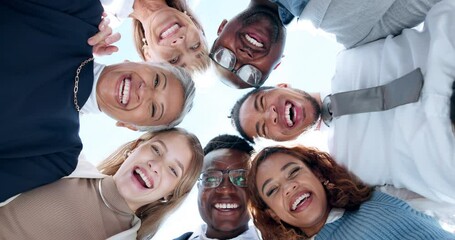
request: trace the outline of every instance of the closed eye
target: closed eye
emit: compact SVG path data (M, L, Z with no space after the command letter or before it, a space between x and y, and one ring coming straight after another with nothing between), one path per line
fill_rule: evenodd
M201 46L200 42L198 42L189 48L192 50L196 50Z
M161 155L161 153L158 147L154 145L151 145L151 150L156 154L159 156Z
M172 58L174 59L169 60L169 63L175 65L176 63L177 65L180 59L180 57L178 56L176 57Z
M266 192L266 196L269 197L275 193L277 192L278 188L279 187L273 187Z
M175 168L171 167L169 167L171 171L175 176L176 177L178 177L178 174Z
M153 119L156 113L156 108L155 104L152 103L151 108L151 116Z
M156 88L159 84L160 83L159 74L157 73L155 78L154 81L154 88Z
M297 166L299 167L292 168L290 172L289 173L289 178L291 179L296 177L302 168L303 167Z

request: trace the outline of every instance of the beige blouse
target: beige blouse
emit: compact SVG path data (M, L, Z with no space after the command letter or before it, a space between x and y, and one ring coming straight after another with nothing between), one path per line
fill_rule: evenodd
M123 198L119 194L112 177L107 177L102 179L72 178L65 178L58 181L27 192L20 195L6 206L0 207L0 239L78 239L104 239L131 228L131 222L133 218L133 213L129 208ZM99 181L102 181L102 191L105 199L110 207L123 212L131 213L131 216L124 216L108 208L101 198L98 185Z

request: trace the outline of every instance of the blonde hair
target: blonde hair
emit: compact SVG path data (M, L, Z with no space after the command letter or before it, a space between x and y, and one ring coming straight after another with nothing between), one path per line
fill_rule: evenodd
M108 175L114 175L126 159L129 153L144 142L145 142L160 134L174 132L186 137L192 151L192 157L190 162L190 166L177 185L167 202L156 201L143 206L136 210L135 214L141 219L141 226L138 232L138 239L148 239L154 236L163 220L182 203L191 190L197 179L201 171L203 162L203 151L200 143L198 139L194 134L190 133L183 129L179 128L174 128L155 132L148 132L139 137L138 139L128 142L120 147L97 167L101 173Z
M195 17L195 13L188 6L186 0L166 0L166 2L169 7L177 9L178 11L185 12L190 18L195 25L202 33L204 37L201 40L201 44L203 56L200 56L201 61L194 62L189 70L192 73L200 72L199 73L203 72L209 68L211 64L211 60L208 56L208 45L206 40L205 35L201 22ZM146 59L143 47L144 47L143 39L145 39L145 35L144 28L140 20L134 18L132 19L133 27L133 35L135 47L138 54L143 61L146 61Z

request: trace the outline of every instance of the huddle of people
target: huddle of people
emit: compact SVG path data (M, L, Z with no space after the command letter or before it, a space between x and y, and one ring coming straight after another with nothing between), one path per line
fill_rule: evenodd
M0 239L151 239L161 224L184 200L195 184L198 190L199 212L204 225L175 239L455 239L454 235L442 229L435 219L410 206L406 201L377 190L375 186L389 185L411 191L426 199L443 204L455 204L455 116L454 73L455 65L455 2L448 0L391 0L378 2L295 0L252 0L246 9L230 20L223 20L218 29L218 37L209 49L201 23L184 0L132 0L22 1L0 1L1 30L5 35L0 42L0 71L5 79L0 82L1 96L0 185ZM286 26L295 18L310 20L314 26L333 34L347 48L339 54L330 94L308 93L284 83L275 87L261 86L281 63L286 37ZM224 134L214 138L203 148L195 135L177 126L191 109L196 90L191 73L206 70L212 64L224 84L237 88L255 88L236 102L231 112L231 118L241 137ZM124 144L96 168L81 157L82 144L79 134L79 114L102 112L116 120L118 126L146 132L135 140ZM132 18L135 47L144 62L126 62L106 66L94 62L93 54L110 54L117 49L112 43L119 39L108 25L102 8L119 19ZM251 144L261 138L283 141L291 140L311 129L329 131L329 153L300 145L294 147L278 146L266 147L256 154ZM424 30L410 29L424 20Z

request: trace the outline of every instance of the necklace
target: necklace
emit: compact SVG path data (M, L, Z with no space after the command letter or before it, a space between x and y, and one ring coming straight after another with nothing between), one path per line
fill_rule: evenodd
M99 181L98 187L101 198L104 204L108 209L112 210L112 211L124 216L131 216L134 214L126 212L125 212L118 210L110 205L106 199L105 198L102 191L102 182L104 178Z
M75 107L78 113L80 110L80 108L78 104L77 96L79 80L79 75L81 71L81 70L86 64L95 59L92 57L82 62L78 68L77 67L76 74L74 83L74 87L73 91L74 95L74 99L73 99Z

